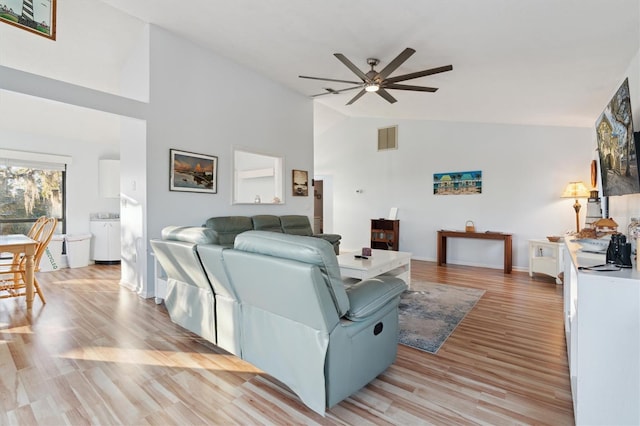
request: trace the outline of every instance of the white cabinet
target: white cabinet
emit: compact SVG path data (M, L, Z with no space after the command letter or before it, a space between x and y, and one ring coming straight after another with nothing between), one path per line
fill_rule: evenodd
M564 267L563 258L563 244L546 240L529 240L529 275L532 277L534 273L542 273L554 277L557 284L563 284L559 276Z
M92 220L90 223L90 230L94 237L93 255L92 257L96 263L119 263L121 258L120 227L120 220L111 220Z
M567 347L575 421L577 425L640 425L640 274L635 268L601 272L578 269L582 267L605 263L605 256L578 252L578 244L568 242L565 249L564 314Z

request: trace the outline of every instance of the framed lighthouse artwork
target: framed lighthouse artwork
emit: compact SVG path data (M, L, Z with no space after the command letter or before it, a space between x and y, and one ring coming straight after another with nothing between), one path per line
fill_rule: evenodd
M0 21L41 36L54 40L56 39L56 6L57 0L0 0Z

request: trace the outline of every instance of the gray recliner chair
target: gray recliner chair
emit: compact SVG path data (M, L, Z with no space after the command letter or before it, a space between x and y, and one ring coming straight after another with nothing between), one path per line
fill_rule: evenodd
M151 240L150 243L158 261L167 274L167 294L164 301L171 320L177 324L222 348L240 357L240 305L234 290L230 284L222 262L222 253L229 249L211 242L216 239L211 228L168 226L162 230L162 240Z
M396 358L398 342L398 306L400 295L408 286L397 277L384 276L360 282L345 290L332 244L322 239L260 231L248 231L236 236L234 250L225 250L222 254L225 266L242 307L241 322L241 345L243 358L287 385L314 411L321 413L363 387L390 366Z

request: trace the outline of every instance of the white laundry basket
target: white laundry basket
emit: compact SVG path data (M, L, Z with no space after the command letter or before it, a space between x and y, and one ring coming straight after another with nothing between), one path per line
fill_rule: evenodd
M54 234L51 239L45 250L45 252L42 256L40 260L40 271L51 271L58 270L61 266L62 246L65 236L64 234Z
M79 234L77 235L66 235L65 240L66 240L67 258L69 268L75 268L88 266L90 255L90 243L92 234Z

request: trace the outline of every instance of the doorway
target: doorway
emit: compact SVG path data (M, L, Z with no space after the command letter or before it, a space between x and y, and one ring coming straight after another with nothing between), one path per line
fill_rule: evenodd
M323 180L314 180L313 188L314 190L314 233L319 234L324 233L324 213L323 208L324 194L323 196L324 185Z

